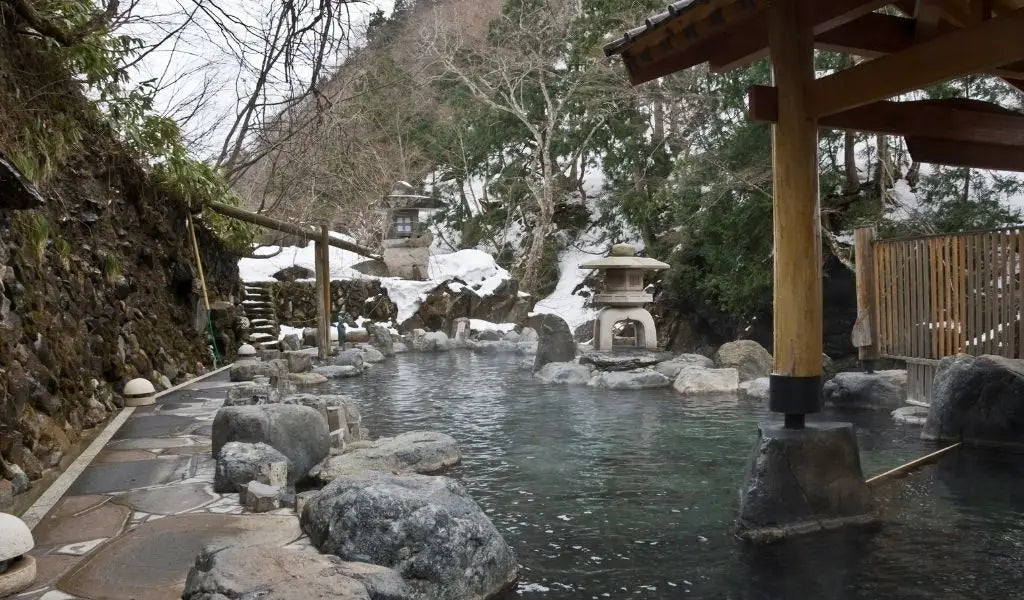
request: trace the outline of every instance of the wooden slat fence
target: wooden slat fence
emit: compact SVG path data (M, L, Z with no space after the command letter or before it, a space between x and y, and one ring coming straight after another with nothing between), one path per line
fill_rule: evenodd
M1024 348L1020 319L1024 302L1024 288L1021 284L1021 258L1024 254L1024 226L996 230L871 242L873 259L873 340L879 356L907 361L908 370L908 399L921 404L929 401L935 368L941 358L961 353L976 355L993 354L1019 359Z

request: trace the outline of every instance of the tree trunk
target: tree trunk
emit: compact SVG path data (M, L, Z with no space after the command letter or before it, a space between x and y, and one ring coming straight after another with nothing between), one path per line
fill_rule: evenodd
M844 165L846 181L846 193L854 193L860 186L859 176L856 163L856 156L855 147L856 141L854 133L848 131L844 133Z

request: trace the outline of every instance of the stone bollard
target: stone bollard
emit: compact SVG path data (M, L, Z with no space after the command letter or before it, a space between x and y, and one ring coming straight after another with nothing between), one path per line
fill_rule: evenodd
M126 383L123 392L125 407L137 407L155 404L155 396L156 390L151 382L142 378L136 378Z
M767 542L790 536L838 528L849 525L866 524L876 521L873 496L863 477L855 434L851 423L823 422L807 423L804 429L788 429L780 422L762 422L759 426L759 439L749 462L740 497L740 513L736 523L736 533L740 538L755 542Z
M36 563L35 558L27 554L34 546L34 542L31 532L25 523L18 517L4 513L0 513L0 598L15 594L31 586L36 576Z

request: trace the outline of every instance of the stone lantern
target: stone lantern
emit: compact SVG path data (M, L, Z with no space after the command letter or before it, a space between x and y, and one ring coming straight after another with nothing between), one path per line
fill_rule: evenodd
M653 301L653 296L644 290L644 271L668 269L669 265L650 258L636 256L636 250L626 243L613 246L609 257L581 264L579 268L597 270L603 273L603 286L601 292L594 296L594 304L601 307L594 328L594 349L600 351L613 350L613 328L616 323L624 321L634 321L637 332L637 348L657 349L657 336L653 317L643 306Z

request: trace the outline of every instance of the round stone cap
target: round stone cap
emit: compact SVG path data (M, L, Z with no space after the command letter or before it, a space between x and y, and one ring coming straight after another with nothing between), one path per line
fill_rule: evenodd
M0 513L0 561L10 560L26 554L34 547L34 541L30 529L21 519L13 515L5 513Z
M142 378L136 378L126 383L123 393L125 396L138 397L154 395L156 391L153 384L149 380Z
M249 344L242 344L237 351L237 355L240 357L251 357L257 354L255 347Z
M636 256L636 249L632 245L626 244L616 244L611 247L610 256L615 257L625 257Z

